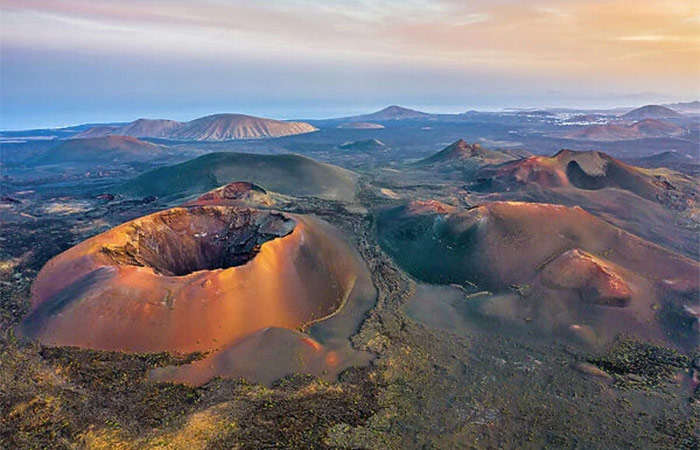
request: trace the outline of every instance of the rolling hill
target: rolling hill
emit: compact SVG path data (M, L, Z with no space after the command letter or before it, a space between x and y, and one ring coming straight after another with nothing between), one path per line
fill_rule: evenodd
M700 173L700 160L689 155L673 151L667 151L643 157L629 160L628 162L639 167L650 168L666 168L690 175L698 176Z
M659 119L670 119L683 117L683 115L673 109L659 105L646 105L628 112L622 115L621 118L627 120Z
M106 136L93 138L73 139L65 141L38 158L33 164L38 165L73 163L106 163L111 162L120 163L151 160L166 156L165 148L159 145L143 141L136 138L124 136Z
M357 187L357 174L333 165L321 163L296 154L266 155L239 153L211 153L180 164L149 171L122 185L121 191L135 195L155 195L161 197L182 198L205 192L235 181L245 181L282 194L298 196L312 196L329 199L351 201L355 199Z
M666 122L660 120L647 118L631 124L606 124L589 126L575 130L565 134L564 137L570 139L600 141L608 141L631 140L650 138L675 137L684 134L686 130L679 126Z
M507 154L497 151L485 149L479 143L469 144L460 139L437 153L416 163L419 165L427 166L442 165L460 165L469 162L474 162L481 165L501 163L515 159Z

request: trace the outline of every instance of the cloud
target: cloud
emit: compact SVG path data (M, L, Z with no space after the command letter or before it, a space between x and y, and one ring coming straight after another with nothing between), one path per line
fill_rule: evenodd
M700 36L688 36L666 35L636 35L632 36L623 36L616 38L621 41L640 42L700 42Z
M0 46L3 52L1 71L14 75L1 79L5 104L26 102L27 107L58 95L55 91L70 91L74 96L101 93L112 86L143 96L155 91L150 102L186 91L195 92L186 103L223 91L232 101L247 93L246 102L271 91L269 101L276 95L285 101L307 98L353 101L361 91L364 103L373 97L409 99L421 95L421 101L489 95L517 102L519 93L527 90L546 96L548 90L579 96L592 92L632 92L649 89L675 95L685 92L696 96L700 71L700 38L697 32L700 2L640 0L631 8L628 0L386 0L267 0L263 2L237 0L0 0ZM295 96L283 96L274 90L295 92ZM50 55L52 64L41 64Z
M696 25L687 18L700 16L700 4L640 0L631 11L628 2L621 0L582 0L578 1L546 0L535 3L523 0L470 1L446 0L269 0L265 2L206 0L195 2L180 0L122 0L115 2L100 0L3 0L2 31L3 46L75 48L153 55L189 54L196 57L268 54L271 59L283 55L324 59L334 54L338 57L368 61L409 59L439 66L460 63L487 64L511 70L566 72L588 70L614 75L626 71L690 72L696 67L676 51L659 60L647 57L650 43L664 44L663 49L690 45L700 51ZM637 62L626 57L624 68L617 63L625 55L636 55Z

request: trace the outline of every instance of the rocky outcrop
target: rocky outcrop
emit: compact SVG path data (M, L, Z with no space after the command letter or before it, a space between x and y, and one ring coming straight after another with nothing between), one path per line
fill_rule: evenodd
M199 206L210 205L233 206L239 205L260 206L270 206L275 204L274 194L269 193L261 187L252 183L246 182L234 182L210 191L196 198L185 203L184 206Z
M626 281L614 269L610 264L585 252L578 249L573 249L563 253L544 266L540 273L540 279L545 285L554 289L575 290L583 301L606 306L626 307L632 298L632 290Z

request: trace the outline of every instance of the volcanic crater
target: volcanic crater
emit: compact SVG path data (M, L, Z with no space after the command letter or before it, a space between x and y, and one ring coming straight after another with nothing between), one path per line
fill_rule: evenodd
M116 263L151 268L157 273L170 276L182 276L204 270L208 271L240 266L253 259L259 252L263 244L273 239L286 236L292 232L296 224L294 220L279 213L244 208L240 209L204 207L200 206L189 209L177 209L157 216L152 220L144 220L136 223L127 233L127 241L122 245L106 245L100 250Z
M275 327L291 330L300 329L333 316L348 303L365 302L374 296L368 272L359 257L330 226L310 217L239 206L207 206L173 208L133 220L87 240L52 259L40 272L33 286L30 313L21 325L20 332L45 344L137 352L170 351L182 353L197 351L216 351L235 346L259 330ZM332 373L332 368L323 367L323 373Z

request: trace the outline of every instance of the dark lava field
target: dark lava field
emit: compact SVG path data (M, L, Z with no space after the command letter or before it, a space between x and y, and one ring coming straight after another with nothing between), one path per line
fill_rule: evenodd
M686 114L655 124L599 112L594 125L571 119L582 113L523 111L435 115L393 107L378 113L352 118L295 122L291 132L279 121L254 130L268 138L241 139L216 117L216 128L199 129L169 122L0 133L0 444L2 448L204 449L315 448L421 449L542 448L591 449L697 449L700 445L700 200L698 116Z

